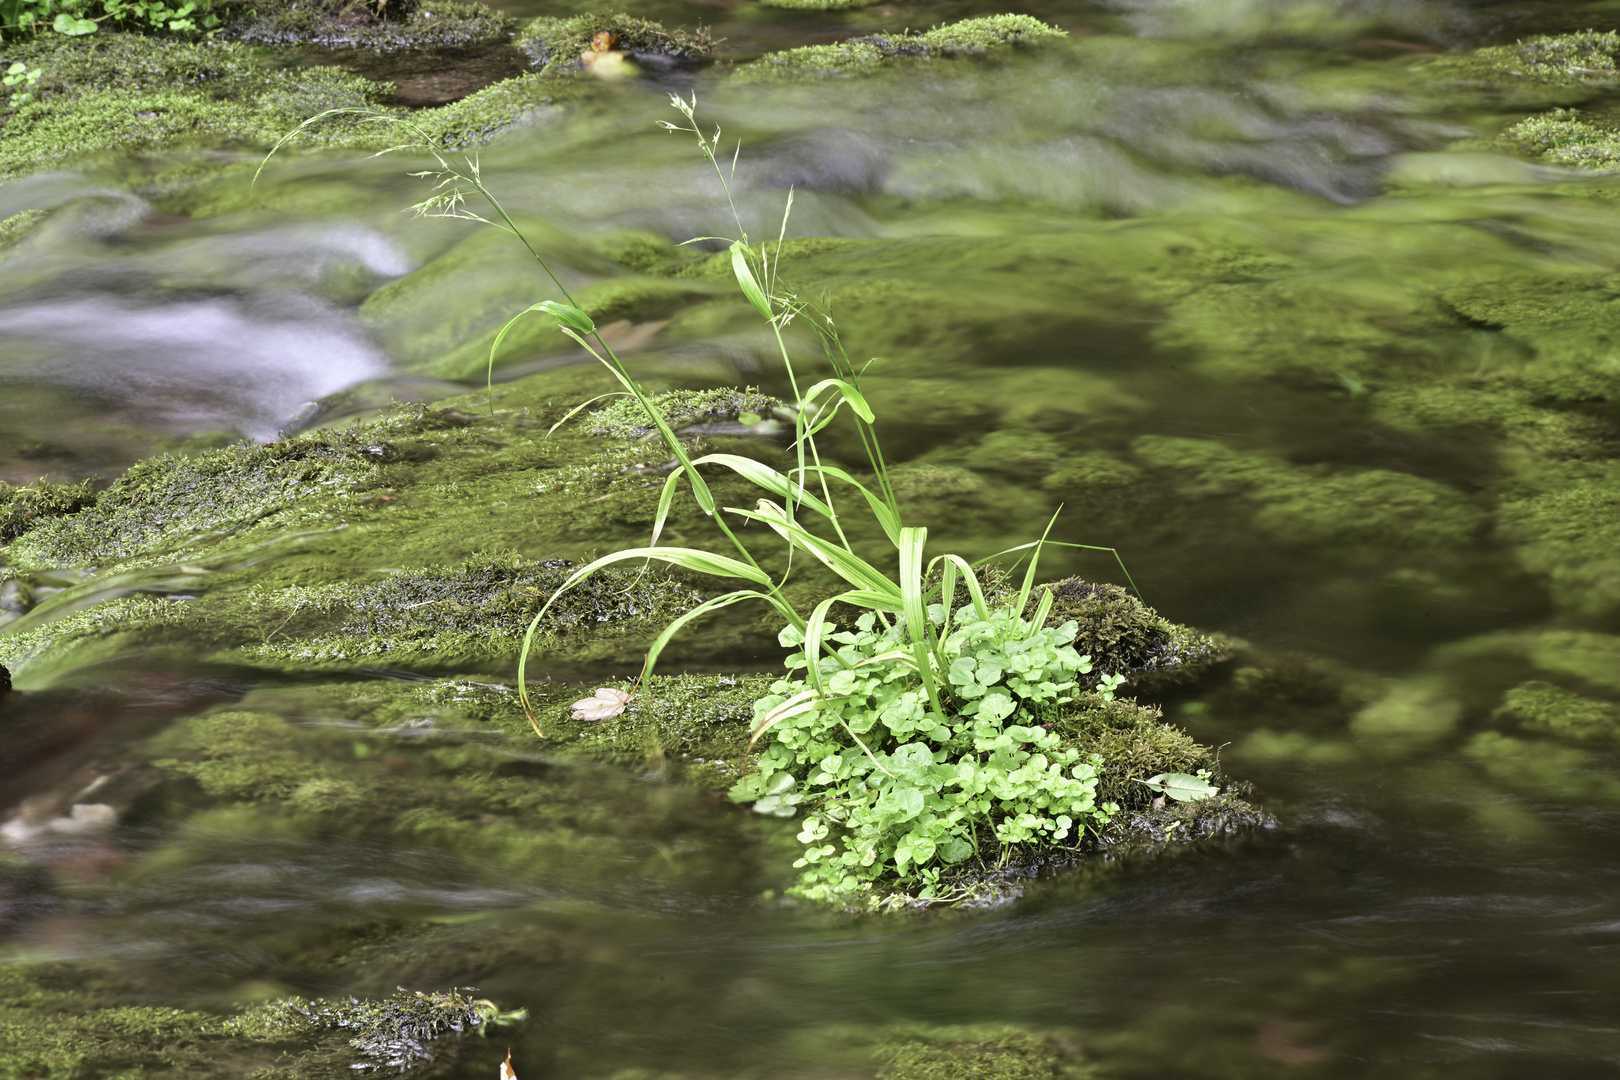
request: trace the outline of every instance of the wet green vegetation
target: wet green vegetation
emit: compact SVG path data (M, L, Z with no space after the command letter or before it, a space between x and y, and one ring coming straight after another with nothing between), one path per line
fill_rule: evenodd
M929 1022L783 1023L795 999L768 969L710 983L646 912L720 910L729 922L781 918L802 824L733 806L723 795L755 768L749 734L778 667L777 626L750 616L703 621L648 680L633 677L656 631L722 588L715 578L625 564L564 595L547 618L534 736L510 679L527 620L590 557L643 541L672 462L633 402L607 397L548 434L577 405L614 389L534 313L504 340L495 387L255 443L220 434L91 482L51 464L52 479L0 488L0 653L28 705L138 663L230 681L231 701L184 708L40 788L7 824L0 907L22 942L1 967L0 1076L352 1075L358 1023L430 1075L488 1075L506 1047L475 1038L471 984L547 1020L512 1034L539 1072L594 1077L757 1076L761 1057L696 1062L646 1046L606 1050L609 1014L655 1011L684 1032L734 1024L783 1069L890 1079L1319 1074L1368 1055L1366 1040L1321 1019L1355 1009L1387 1018L1390 1000L1453 1001L1454 985L1488 981L1404 966L1356 909L1330 930L1365 953L1298 957L1284 970L1223 946L1195 881L1226 880L1236 910L1268 868L1230 854L1287 824L1302 894L1377 877L1320 844L1375 793L1389 817L1367 827L1378 873L1399 876L1404 830L1452 828L1478 842L1456 859L1470 873L1579 839L1620 809L1620 491L1614 221L1616 34L1546 36L1440 56L1379 51L1416 22L1254 16L1213 27L1315 121L1352 117L1392 145L1390 167L1337 201L1229 163L1288 129L1184 96L1142 118L1111 111L1110 81L1184 91L1217 70L1218 43L1000 16L913 33L886 15L855 15L833 43L754 54L632 15L548 16L523 25L484 8L438 5L334 27L340 8L269 8L232 28L241 41L381 50L513 41L536 71L413 115L433 136L514 171L540 128L565 165L591 152L679 193L686 178L636 133L636 100L579 64L600 31L685 73L719 59L704 94L757 111L770 188L798 183L810 234L762 248L804 296L831 295L840 333L874 363L862 385L900 451L891 477L908 525L927 523L972 557L1023 539L1061 503L1075 538L1123 545L1150 601L1218 625L1200 589L1302 612L1286 640L1254 644L1164 618L1090 562L1056 561L1047 626L1073 622L1088 685L1042 721L1060 751L1098 762L1091 800L1118 807L1080 852L1026 853L983 871L977 896L1051 916L1122 890L1213 959L1155 966L1076 1028L1039 1001L1040 958L992 978L1017 1022L957 1025L993 994L907 979L911 953L852 971ZM126 149L154 161L135 181L157 206L207 216L308 205L312 218L377 198L327 174L391 136L340 118L313 131L288 180L222 179L303 117L330 107L387 105L388 85L334 68L273 69L244 45L101 34L0 47L43 71L32 102L0 112L0 174L78 163L111 176ZM639 374L691 453L732 453L785 471L793 417L727 253L674 245L704 227L616 208L594 173L576 217L530 199L518 219ZM471 226L411 241L411 271L351 285L344 298L404 371L478 386L504 320L545 294L510 236ZM854 119L886 137L919 120L906 79L967 132L863 174L797 165L794 125L830 75ZM1119 183L1058 183L1044 125L1079 171L1127 130ZM0 222L7 259L67 235L40 209ZM1176 803L1141 782L1156 773L1210 774L1220 798ZM209 890L294 909L256 924L200 906ZM786 593L806 611L841 586L819 567L796 565ZM1013 135L975 159L975 102L1019 100L995 120ZM633 695L617 716L583 720L571 704L600 686ZM674 543L708 543L708 519L678 500L666 530ZM1077 135L1035 102L1079 100L1103 119ZM777 958L815 994L839 998L847 969L805 972ZM94 939L34 916L55 904L100 921ZM1114 923L1061 962L1104 966ZM757 490L715 471L720 503L752 506ZM1336 48L1334 64L1301 73L1300 41ZM183 147L238 152L234 163L159 158ZM310 876L307 896L269 873L284 863ZM849 526L860 551L882 551L879 527ZM1526 961L1522 985L1569 986ZM1119 701L1089 691L1097 676L1118 674ZM196 918L147 931L169 906ZM1420 1053L1385 1070L1426 1076ZM1106 358L1069 364L1076 340ZM134 959L72 960L75 947ZM1276 638L1260 617L1240 633Z

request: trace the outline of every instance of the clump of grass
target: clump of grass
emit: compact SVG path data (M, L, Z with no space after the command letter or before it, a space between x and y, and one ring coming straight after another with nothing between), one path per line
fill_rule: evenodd
M573 589L617 563L652 561L741 584L672 618L646 652L644 678L674 635L695 619L745 601L763 602L783 621L782 646L795 650L787 666L804 674L777 682L756 703L752 739L768 741L761 771L731 789L762 812L790 816L805 805L800 895L841 904L888 881L930 900L970 895L955 883L968 861L1005 860L1014 846L1079 840L1114 809L1095 800L1101 758L1064 745L1042 722L1085 688L1091 660L1071 648L1079 624L1047 625L1056 593L1033 594L1038 557L1049 536L1002 553L1029 552L1028 564L1017 592L991 604L974 564L953 553L926 559L927 528L903 525L894 484L859 377L829 316L784 285L778 273L791 193L775 247L751 243L735 207L731 183L738 155L722 164L720 133L706 134L695 121L695 101L671 96L683 121L662 126L692 136L714 170L737 225L737 238L699 237L724 244L737 287L773 333L792 396L784 421L793 423L792 466L781 472L751 458L719 452L693 457L671 422L681 420L639 386L594 323L482 182L476 161L455 162L409 121L399 121L438 162L434 193L416 208L423 214L468 218L503 227L525 244L565 301L542 300L507 322L490 346L489 372L504 338L527 313L543 313L606 368L622 388L621 414L639 413L676 461L660 495L649 544L608 553L571 573L529 622L519 663L519 699L536 733L543 736L525 673L548 616ZM683 486L725 540L726 552L659 544L674 501ZM822 461L816 437L847 411L870 470L865 480ZM842 579L847 588L802 612L786 592L793 558L814 560ZM838 497L855 498L880 529L898 573L881 568L851 543ZM812 329L832 375L803 387L783 333L795 320ZM736 525L762 526L790 549L789 571L773 578L738 533ZM755 486L762 496L751 507L719 506L703 469L725 470ZM856 630L840 632L830 618L834 610L857 611ZM1115 676L1098 683L1099 700L1111 700ZM469 210L470 197L482 198L493 219ZM972 35L929 47L967 47ZM955 607L960 584L969 602Z

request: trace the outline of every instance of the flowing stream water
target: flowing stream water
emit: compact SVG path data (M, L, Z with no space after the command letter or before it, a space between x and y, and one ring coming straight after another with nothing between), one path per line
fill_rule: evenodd
M1421 389L1383 395L1391 366L1490 371L1522 362L1527 346L1458 301L1433 317L1434 289L1620 266L1620 214L1573 171L1450 146L1534 110L1437 85L1421 61L1538 32L1620 25L1613 4L1124 0L1094 4L1036 0L1020 8L1070 31L1068 42L991 62L955 61L894 78L746 88L701 71L626 84L586 110L523 124L479 150L483 179L560 259L570 285L594 279L576 240L635 229L675 241L733 231L723 198L689 137L660 130L671 92L696 92L700 122L740 141L738 210L755 239L775 235L787 190L795 191L788 235L875 241L829 262L835 318L847 289L851 353L874 356L873 396L896 459L940 461L1031 494L1001 516L929 523L977 554L1027 540L1061 502L1064 539L1119 548L1148 601L1170 618L1335 670L1427 705L1433 725L1365 709L1347 730L1304 696L1255 702L1166 691L1166 714L1212 745L1282 823L1277 834L1225 850L1055 874L1016 903L986 911L850 921L757 900L758 883L727 864L725 831L667 826L699 810L608 770L581 780L622 796L635 855L569 854L544 883L471 878L445 854L388 841L313 844L273 833L219 833L215 857L108 883L94 864L64 869L79 891L31 915L16 956L100 959L139 975L155 1000L213 1007L282 991L336 995L467 982L536 1018L508 1037L523 1076L844 1076L838 1046L858 1024L1013 1024L1065 1031L1112 1076L1575 1077L1620 1070L1620 804L1602 743L1565 765L1487 763L1472 738L1524 664L1476 645L1555 629L1613 642L1615 609L1561 595L1492 515L1515 449L1470 425L1426 423ZM247 197L247 153L194 181L156 156L0 185L0 220L24 206L55 206L46 237L9 258L0 281L0 479L111 477L145 454L275 433L321 413L310 404L356 387L359 401L433 400L482 380L432 366L438 326L548 298L546 279L518 250L466 260L387 324L361 316L366 297L450 251L478 226L401 213L426 195L407 158L330 154L280 158ZM633 9L670 24L707 22L736 56L1003 10L985 0L930 0L827 15L674 0ZM113 721L76 718L93 686L36 724L100 741L143 738L171 717L255 690L254 672L144 669L136 655L97 676L125 702ZM785 384L757 340L673 303L657 325L630 326L636 370L684 385ZM476 926L464 945L354 984L330 972L364 920ZM120 859L162 849L181 827L157 814L129 825ZM1596 652L1578 684L1597 696L1620 689L1620 651ZM1568 407L1597 443L1620 425L1614 396ZM506 1034L455 1066L469 1076L492 1076ZM498 377L583 361L558 347L524 359ZM1329 479L1371 472L1404 478L1366 496ZM670 886L644 868L670 857L698 867ZM1077 555L1057 569L1110 578L1108 559ZM11 721L13 757L44 736ZM1412 499L1394 527L1378 516ZM1189 445L1230 455L1191 461Z

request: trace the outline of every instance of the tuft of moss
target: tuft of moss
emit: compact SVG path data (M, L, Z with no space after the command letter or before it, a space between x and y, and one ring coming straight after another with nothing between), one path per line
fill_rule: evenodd
M1502 133L1500 138L1527 155L1559 166L1601 169L1613 169L1620 165L1620 126L1612 117L1583 115L1578 109L1555 108L1551 112L1526 118L1512 125Z
M872 1048L872 1055L880 1064L877 1080L1086 1080L1096 1074L1079 1056L1074 1043L1046 1034L1017 1028L979 1025L931 1028L917 1027L891 1031Z
M1606 741L1620 738L1620 706L1582 696L1545 681L1533 680L1521 684L1508 691L1494 715L1496 719L1513 722L1524 728L1578 741Z
M15 245L49 215L47 211L36 208L22 211L0 221L0 253Z
M441 1055L447 1036L482 1032L499 1014L493 1003L471 997L476 988L462 987L443 992L430 993L400 989L386 998L371 1000L284 999L250 1009L225 1025L226 1030L257 1041L305 1040L328 1032L346 1036L346 1047L331 1044L302 1055L293 1071L300 1076L336 1065L358 1073L396 1073L431 1064Z
M528 56L532 65L541 71L552 72L579 66L581 54L592 51L594 35L608 33L618 40L615 48L640 58L657 57L672 62L695 62L711 54L714 46L709 30L700 27L697 31L668 30L659 23L611 11L584 13L569 17L539 16L528 23L515 35L514 44Z
M811 77L844 77L875 72L895 58L929 59L981 56L1000 48L1025 45L1066 37L1067 33L1027 15L1000 15L967 19L938 26L923 33L876 34L827 45L813 45L767 54L736 69L734 78L744 81L767 81Z
M1072 619L1080 625L1074 647L1082 654L1092 656L1096 671L1108 674L1123 674L1134 683L1146 676L1173 676L1179 679L1193 678L1227 656L1221 643L1164 618L1119 586L1087 582L1077 576L1039 587L1030 600L1031 608L1040 602L1040 592L1049 592L1054 599L1047 625L1060 625Z
M916 40L931 50L946 55L980 55L992 49L1008 45L1021 45L1067 37L1066 32L1025 14L1002 14L966 19L940 25L916 36Z
M754 426L770 418L792 419L791 407L786 403L752 388L722 388L702 391L673 391L652 395L649 400L669 425L678 432L684 429L720 424ZM654 434L656 430L637 401L620 397L590 416L585 425L591 434L616 439L642 439Z
M0 482L0 545L8 544L36 525L46 520L63 517L79 512L94 502L93 481L87 480L76 484L54 483L43 479L31 485L15 486Z
M1554 600L1565 610L1588 616L1604 616L1620 610L1620 494L1611 475L1598 475L1547 492L1519 494L1503 500L1498 513L1498 535L1516 545L1519 560L1525 569L1546 579Z

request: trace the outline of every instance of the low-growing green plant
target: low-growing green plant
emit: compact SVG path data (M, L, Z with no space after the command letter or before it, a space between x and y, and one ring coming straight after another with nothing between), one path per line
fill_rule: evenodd
M949 892L948 870L974 855L1004 857L1008 845L1073 841L1113 810L1094 801L1099 761L1083 757L1042 726L1044 717L1079 694L1091 661L1071 648L1077 626L1045 627L1053 596L1045 592L1027 619L1041 549L1048 537L1000 553L1028 552L1029 561L1017 595L991 605L970 562L951 553L924 560L928 529L904 526L860 378L828 316L781 284L770 246L750 244L732 199L730 175L720 160L720 131L706 136L694 120L695 101L671 97L685 123L663 123L665 129L692 134L716 173L738 226L739 238L698 238L725 243L738 288L773 331L794 400L794 466L786 473L737 454L692 455L551 269L483 183L476 160L454 161L411 121L363 110L334 110L312 118L287 137L336 112L361 112L367 120L401 126L413 139L395 148L426 150L437 163L434 193L415 208L419 214L470 218L505 229L522 241L567 302L541 301L510 320L492 342L489 370L507 332L525 315L542 312L606 367L658 432L676 464L661 492L649 544L604 554L575 571L542 606L527 629L518 670L519 697L537 734L544 736L529 696L526 671L547 615L563 594L601 569L619 562L657 560L689 571L744 583L674 618L649 647L644 674L677 632L696 619L749 599L767 603L785 624L780 641L797 652L787 665L804 675L782 681L758 704L754 740L765 739L760 772L733 789L734 797L779 816L812 809L804 828L799 894L830 901L886 880L934 899ZM801 613L739 536L728 519L765 526L797 556L821 563L849 587ZM729 544L733 554L658 544L682 483ZM816 439L847 407L872 472L868 483L820 460ZM881 530L896 568L885 571L855 549L841 519L834 489L854 494ZM796 319L814 329L833 374L802 390L783 332ZM719 507L702 468L726 469L761 490L752 507ZM861 610L853 630L839 631L830 616L839 606ZM496 215L492 221L467 208L470 194L482 198ZM972 603L951 611L960 583ZM775 250L779 256L787 225L786 212ZM1117 678L1100 687L1111 698Z
M42 73L40 68L31 68L23 61L15 61L10 64L0 80L0 84L12 89L8 96L7 104L12 108L18 108L34 99L32 88L38 81Z
M1088 823L1107 818L1117 807L1095 801L1100 759L1067 747L1041 721L1078 694L1077 677L1090 672L1091 663L1071 646L1078 626L1072 621L1054 629L1028 624L1010 607L985 608L980 599L951 617L941 604L930 605L928 616L940 641L947 708L932 710L900 625L879 626L875 612L860 615L854 630L829 636L834 648L819 660L820 690L803 678L778 680L756 706L758 728L769 726L774 739L760 756L760 769L731 788L732 799L753 802L756 810L783 816L809 810L798 838L806 845L797 893L834 902L890 876L917 883L919 897L936 898L949 888L941 878L993 840L1001 851L1012 845L1077 839ZM802 646L802 636L789 628L781 635L784 646ZM803 655L790 658L789 667L804 669Z
M0 34L32 33L47 30L67 36L81 36L97 32L102 23L109 21L127 26L190 33L218 28L221 19L213 12L213 0L182 0L174 5L161 0L0 0Z

